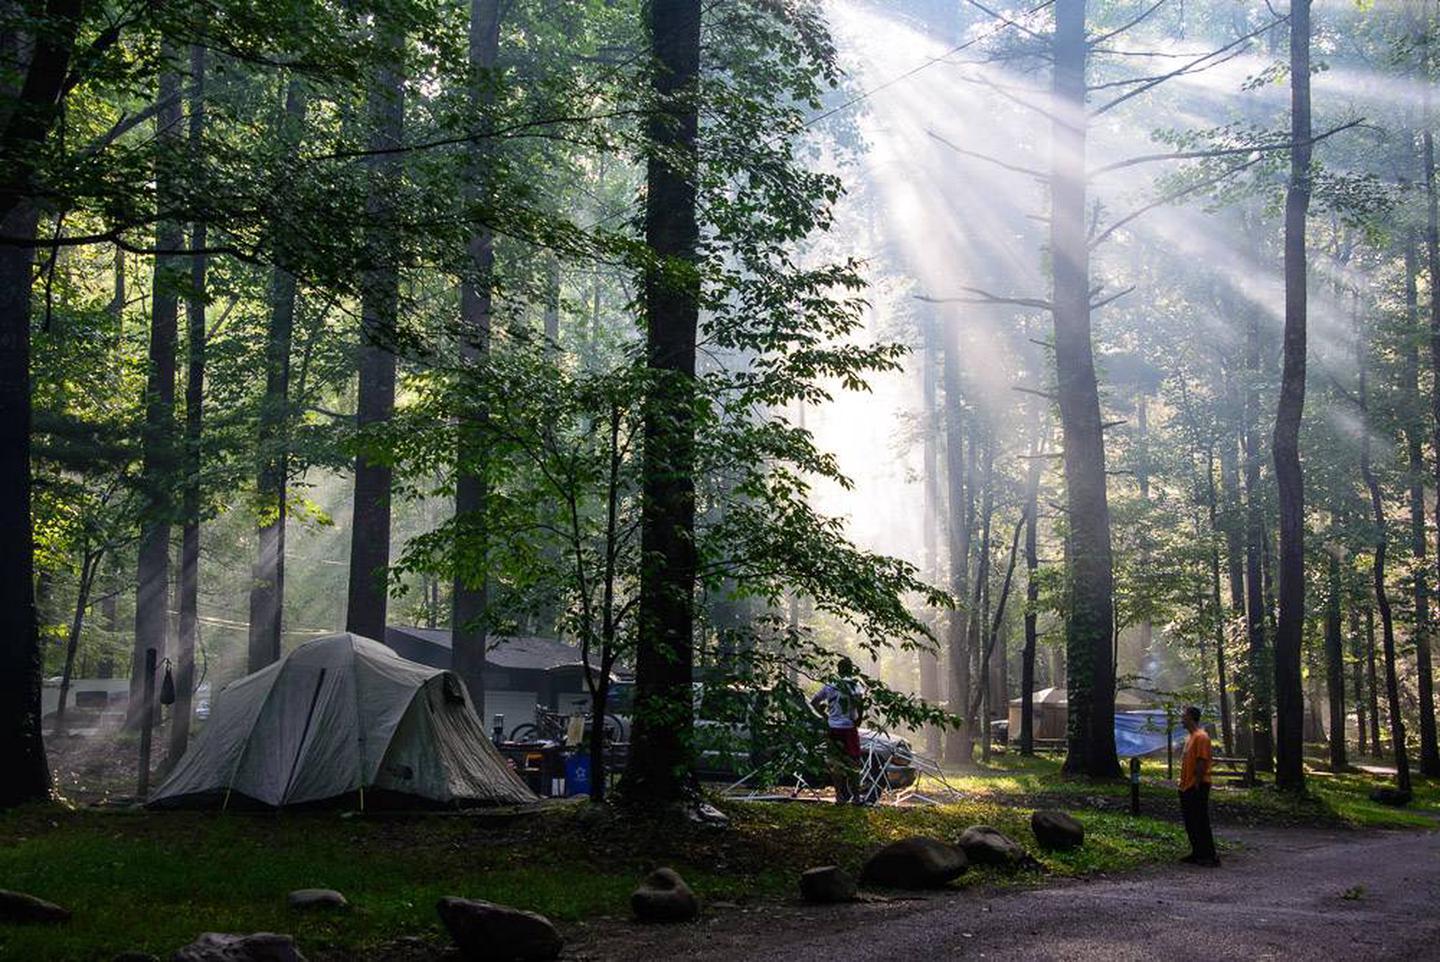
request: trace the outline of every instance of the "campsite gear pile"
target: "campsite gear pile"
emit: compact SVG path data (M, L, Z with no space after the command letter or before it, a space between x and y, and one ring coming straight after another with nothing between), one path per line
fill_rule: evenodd
M381 802L454 806L527 803L537 798L490 742L459 677L452 672L407 661L382 644L354 634L340 633L309 641L279 661L229 684L218 694L208 724L167 779L150 796L147 804L158 807L204 807L246 804L275 807L346 800L364 806Z

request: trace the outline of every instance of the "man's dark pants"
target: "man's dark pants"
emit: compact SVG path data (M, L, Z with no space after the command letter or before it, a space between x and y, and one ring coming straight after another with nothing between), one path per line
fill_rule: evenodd
M1199 861L1209 861L1217 858L1209 812L1210 785L1201 784L1179 793L1181 810L1187 835L1189 839L1193 856Z

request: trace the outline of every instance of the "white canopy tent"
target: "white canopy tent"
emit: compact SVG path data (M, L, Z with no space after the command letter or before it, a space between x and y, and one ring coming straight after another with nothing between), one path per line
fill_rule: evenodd
M488 740L459 678L452 672L404 660L383 644L343 632L309 641L275 664L228 684L218 695L209 722L168 778L153 792L147 804L159 807L195 807L244 801L275 807L317 802L353 794L363 807L365 793L441 805L519 803L537 800Z

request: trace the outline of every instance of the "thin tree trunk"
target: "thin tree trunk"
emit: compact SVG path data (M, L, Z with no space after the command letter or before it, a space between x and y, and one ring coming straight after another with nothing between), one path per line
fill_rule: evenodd
M1058 0L1054 3L1052 165L1050 181L1053 290L1054 351L1063 439L1063 459L1068 527L1066 644L1068 684L1068 748L1064 769L1067 773L1116 778L1120 773L1114 738L1114 583L1102 420L1091 338L1088 208L1085 174L1086 140L1086 0Z
M179 631L173 678L176 698L172 710L166 767L174 766L184 753L189 739L195 671L195 656L199 643L198 603L201 523L201 454L206 337L206 274L209 260L202 252L191 255L190 289L186 300L187 322L187 379L185 395L185 432L183 454L182 501L183 524L179 580ZM203 158L205 47L193 44L190 49L189 146L192 163L199 164ZM207 227L203 221L196 221L191 228L191 250L198 252L206 248Z
M988 714L990 698L989 672L991 651L983 634L988 624L991 539L994 497L994 440L992 432L987 431L983 446L984 458L980 518L981 529L975 582L972 594L971 611L978 614L970 619L970 648L976 654L977 682L977 697L967 704L966 726L981 725L982 759L988 764L990 753L990 728Z
M1389 601L1385 576L1385 566L1388 542L1384 504L1380 487L1371 466L1370 425L1368 415L1367 380L1367 351L1357 312L1357 328L1356 345L1361 443L1361 476L1370 494L1374 543L1372 571L1375 602L1380 616L1384 651L1387 699L1393 755L1397 773L1397 786L1401 791L1410 792L1411 784L1403 717L1400 710L1393 617Z
M1258 319L1252 311L1248 320L1247 335L1247 375L1245 423L1246 563L1246 624L1248 640L1247 713L1251 752L1258 770L1273 771L1273 750L1271 720L1271 677L1267 638L1264 563L1264 544L1267 537L1264 518L1265 505L1261 488L1261 464L1259 426L1259 404L1260 348Z
M488 480L485 468L482 433L484 410L466 410L459 431L459 457L461 464L456 487L456 522L465 533L465 540L480 546L480 558L465 553L463 565L458 559L452 587L452 667L465 682L478 714L485 718L485 652L487 644L488 578L484 556L486 537L485 514L488 502ZM484 364L489 348L492 308L493 236L488 228L478 227L467 240L468 269L473 273L460 282L460 359L467 371L475 371ZM472 107L480 117L489 115L493 87L489 73L494 69L498 53L500 14L498 0L472 0L470 14L469 59L473 73ZM481 197L484 159L482 147L473 148L468 186L473 200Z
M1035 685L1035 665L1038 636L1037 626L1039 593L1037 537L1038 495L1042 463L1040 457L1044 442L1037 437L1036 456L1029 468L1026 498L1025 551L1027 580L1026 587L1026 607L1024 615L1024 646L1022 654L1020 748L1023 755L1033 755L1034 745L1033 716L1033 696ZM1048 427L1044 434L1048 436Z
M639 590L635 719L625 781L627 798L639 806L677 803L689 794L689 757L693 717L691 690L694 653L693 622L696 569L693 406L699 293L693 275L652 269L645 273L642 296L646 325L646 362L652 381L643 414L642 564ZM698 260L697 180L683 168L697 147L701 9L700 0L652 0L648 8L655 108L647 123L648 140L645 241L660 261L694 266Z
M155 256L144 430L142 438L142 488L145 504L137 569L137 592L127 725L138 727L143 703L145 649L156 648L158 665L168 650L170 610L170 543L176 463L174 411L178 330L178 296L186 260L172 252ZM171 179L180 153L176 146L183 133L179 75L168 67L161 74L158 96L163 105L156 115L156 138L163 150L156 175L156 189L162 208L173 191ZM157 224L155 239L157 251L179 251L183 244L182 225L168 219Z
M968 597L970 538L967 505L963 415L961 400L961 369L957 328L951 324L942 337L946 468L948 513L948 548L951 595L958 599ZM971 666L967 612L958 607L948 613L946 632L949 669L949 709L960 721L959 726L947 733L944 760L953 765L969 765L973 759L973 732L968 717Z
M1366 621L1366 652L1370 714L1371 752L1378 756L1383 750L1381 735L1379 700L1379 690L1376 651L1376 637L1373 606L1367 606L1365 611Z
M1341 602L1341 573L1338 543L1330 549L1325 626L1325 640L1327 687L1329 706L1329 748L1331 771L1337 773L1345 770L1347 766L1346 746L1344 656Z
M249 597L248 670L252 673L278 660L281 653L285 588L285 549L288 508L290 380L297 288L296 278L288 269L291 228L277 224L275 264L271 271L265 356L266 378L259 419L259 466L257 476L257 555L253 566ZM306 117L306 93L300 79L289 80L279 134L291 157L297 150Z
M1347 611L1347 624L1350 637L1350 653L1352 668L1353 699L1357 716L1358 750L1361 756L1368 755L1368 732L1363 679L1364 673L1364 646L1359 623L1359 611L1356 605L1350 604Z
M397 212L392 208L399 180L398 154L392 151L402 142L404 119L404 37L400 25L382 13L376 16L375 37L381 58L370 83L367 106L372 154L367 160L369 171L367 210L370 223L365 240L367 264L362 280L361 341L356 424L361 432L389 422L394 412L396 373L396 327L399 293L397 236L389 221ZM356 456L346 624L347 631L384 641L388 598L388 567L390 562L391 468L362 452Z
M1216 650L1216 670L1223 745L1226 755L1233 754L1233 736L1228 687L1227 663L1225 650L1226 632L1225 606L1222 599L1220 550L1212 536L1210 556L1211 584L1211 603L1215 612L1214 639ZM1206 472L1206 488L1209 526L1212 532L1219 531L1217 495L1215 479L1216 468L1213 444L1207 451ZM1227 546L1230 539L1227 530Z
M941 429L937 379L938 350L934 317L927 314L920 322L924 343L922 358L922 419L924 520L922 529L927 577L935 584L940 583L939 533L942 522L938 454L937 448ZM925 648L917 653L921 696L927 704L938 705L941 697L940 663L937 650ZM940 727L930 724L925 730L926 755L939 759L942 748ZM933 627L938 638L943 635L938 619Z
M1273 648L1276 719L1276 785L1284 790L1303 791L1303 696L1301 654L1305 614L1304 583L1304 492L1299 450L1299 432L1304 400L1307 345L1307 271L1305 229L1311 191L1310 0L1292 0L1290 10L1291 166L1285 213L1285 316L1282 378L1273 439L1273 449L1279 513L1278 618Z
M64 734L64 722L80 639L83 628L85 612L88 607L94 580L104 553L103 549L92 550L87 540L82 546L82 565L75 602L66 642L66 651L59 689L59 698L52 729L55 734Z

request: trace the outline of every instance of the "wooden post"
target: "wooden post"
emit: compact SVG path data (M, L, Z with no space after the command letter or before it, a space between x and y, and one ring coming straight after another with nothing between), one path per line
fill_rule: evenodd
M1130 810L1132 814L1140 814L1140 758L1132 757L1129 762L1130 774Z
M1166 713L1166 728L1167 766L1167 778L1173 780L1174 776L1173 751L1173 729L1174 723L1173 708L1167 704L1165 711Z
M144 663L143 698L141 709L140 755L137 793L142 803L148 794L149 785L152 738L154 722L154 680L157 663L157 651L153 646L145 650Z

